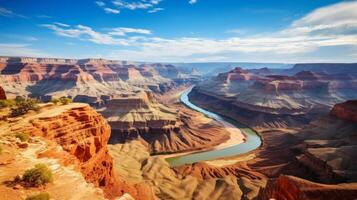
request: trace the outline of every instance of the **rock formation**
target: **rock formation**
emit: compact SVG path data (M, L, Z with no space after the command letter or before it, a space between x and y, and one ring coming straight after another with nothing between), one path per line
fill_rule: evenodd
M6 96L6 94L3 88L0 86L0 100L4 100L7 99Z
M343 103L337 104L336 104L331 111L331 115L343 120L357 123L357 100L350 100Z
M229 134L218 125L210 120L205 119L201 116L192 114L186 108L186 113L163 105L156 101L151 92L138 91L135 95L126 95L114 98L110 100L106 109L102 112L103 116L107 119L112 129L111 143L123 143L128 140L139 139L148 144L152 153L180 152L185 151L196 150L216 145L224 141L229 139Z
M134 91L138 89L138 87L146 89L153 89L157 92L164 92L160 90L177 83L171 79L178 79L177 84L181 83L179 74L183 73L173 65L155 64L138 65L125 62L114 61L101 59L84 59L80 60L62 59L28 58L15 58L2 59L0 63L0 80L4 89L10 91L9 95L14 96L30 96L40 98L47 100L53 97L58 98L64 96L68 96L74 99L78 94L83 97L77 99L87 100L82 96L95 97L99 97L102 95L111 95ZM81 102L89 103L94 106L102 105L104 102L100 100L98 102L84 101Z
M129 184L123 179L115 174L113 167L113 162L112 158L108 153L107 144L111 134L110 127L103 117L86 104L71 104L55 108L42 108L46 110L29 119L29 124L20 126L16 131L25 131L34 136L38 136L61 146L63 150L69 153L64 162L78 167L86 181L91 183L95 186L103 189L106 197L111 199L128 193L136 199L153 199L154 197L145 184ZM46 156L45 152L42 156Z
M247 81L257 79L258 77L248 71L243 69L239 67L236 67L236 68L226 73L222 73L218 74L217 79L219 81L223 81L224 83L228 83L236 81Z
M295 177L282 175L276 180L270 182L264 190L260 193L259 198L263 200L276 199L296 200L297 199L350 199L354 199L357 195L357 183L346 184L330 185L316 183L308 181Z
M144 182L150 185L159 199L171 199L175 200L188 199L210 199L214 200L223 199L241 199L242 193L235 176L226 176L222 178L214 178L202 179L189 175L183 176L177 173L160 157L150 157L147 149L138 141L132 141L124 144L110 145L110 153L114 159L114 166L116 166L116 172L122 176L135 183Z

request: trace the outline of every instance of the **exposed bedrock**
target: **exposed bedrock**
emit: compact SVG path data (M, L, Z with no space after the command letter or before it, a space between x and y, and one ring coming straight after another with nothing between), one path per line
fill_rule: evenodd
M73 156L72 160L79 165L79 168L86 180L103 189L108 198L113 198L124 194L125 192L130 194L137 199L149 199L153 198L152 194L146 192L142 189L146 186L127 184L125 180L115 174L113 168L113 162L112 158L108 153L107 143L111 133L110 127L103 117L87 105L83 104L78 105L64 112L60 112L55 110L51 110L51 114L44 114L43 117L33 119L29 122L33 125L24 128L35 135L41 136L49 140L54 141Z
M296 127L309 122L311 116L303 114L297 114L293 115L287 114L277 114L270 111L272 110L252 106L244 103L237 102L233 99L226 97L219 96L214 94L203 91L195 87L189 95L190 100L204 108L207 108L223 115L229 117L247 125L256 129L277 128Z
M7 98L6 95L6 94L3 88L0 86L0 100L5 100Z
M329 199L333 199L337 200L340 199L353 200L357 195L357 183L341 184L333 185L321 184L313 182L308 181L297 177L283 175L275 180L270 180L267 185L265 189L260 191L258 198L263 200L276 199L292 200L303 199L314 199L318 200Z
M76 98L76 101L87 103L95 107L100 107L106 102L101 99L93 100L93 98L98 98L102 95L110 95L119 94L127 92L129 93L139 89L145 89L160 93L165 92L171 88L188 81L197 81L200 77L188 75L175 66L164 64L149 64L141 65L132 63L99 59L90 59L74 60L70 59L18 58L0 59L0 81L4 89L8 91L10 96L29 96L39 98L45 101L49 101L52 97L57 98L64 96Z
M330 114L342 120L353 122L357 123L357 100L351 100L343 103L337 104L332 109Z
M118 97L110 100L107 107L102 113L106 118L111 126L112 132L111 143L123 143L129 140L139 139L148 145L152 153L157 153L180 152L194 150L211 147L219 144L229 139L229 133L216 122L212 120L205 118L201 115L184 108L181 110L174 108L170 108L159 103L154 99L151 93L141 91L133 95Z

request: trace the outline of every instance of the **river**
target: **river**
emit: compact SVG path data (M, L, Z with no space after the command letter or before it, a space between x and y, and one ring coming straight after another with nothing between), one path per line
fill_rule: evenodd
M192 90L193 86L182 93L180 99L181 102L191 109L203 113L204 115L217 121L227 123L234 126L242 131L246 136L246 142L218 150L211 150L202 152L198 152L190 154L180 155L182 156L172 157L166 158L166 161L172 166L179 166L193 163L203 161L212 160L220 158L235 156L239 155L244 154L257 148L261 145L261 140L257 133L248 127L235 121L220 115L204 109L199 107L191 102L188 97L188 95Z

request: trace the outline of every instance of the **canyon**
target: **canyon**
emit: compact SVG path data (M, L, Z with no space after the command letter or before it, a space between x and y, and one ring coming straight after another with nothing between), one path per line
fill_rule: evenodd
M357 92L357 72L352 65L344 65L338 70L318 64L297 64L290 69L279 70L271 68L249 69L238 67L210 78L203 78L195 69L189 70L171 64L143 63L97 59L58 59L1 57L0 62L0 99L12 102L15 97L36 98L43 102L38 103L39 108L17 117L9 115L14 107L0 108L0 143L2 150L0 157L0 170L5 172L0 175L0 191L9 199L23 199L27 196L42 191L48 192L53 199L69 199L69 195L75 194L72 199L268 199L339 199L353 199L357 194L356 144L357 124ZM261 140L261 145L254 150L243 153L237 151L235 155L194 162L190 164L171 166L169 160L181 156L229 148L229 145L239 145L248 141L245 126L254 130ZM54 182L39 188L27 188L15 182L16 177L32 166L40 162L47 164L54 174ZM180 102L180 96L192 86L187 98L195 105L224 117L223 121L216 120L205 114L194 110ZM14 136L25 132L30 134L30 139L25 143ZM67 103L52 101L61 97L72 98L75 103ZM239 122L235 127L225 127L224 120ZM241 135L240 140L233 140L236 135Z
M118 61L99 59L82 59L78 60L70 59L25 58L23 57L3 57L0 61L0 81L2 86L10 97L23 96L38 98L44 101L49 101L53 98L70 97L77 102L84 102L96 107L101 107L114 95L119 95L123 93L131 93L141 88L147 89L156 92L164 92L170 88L177 84L183 84L187 81L198 80L197 76L191 76L171 65L155 64L142 64L124 61Z

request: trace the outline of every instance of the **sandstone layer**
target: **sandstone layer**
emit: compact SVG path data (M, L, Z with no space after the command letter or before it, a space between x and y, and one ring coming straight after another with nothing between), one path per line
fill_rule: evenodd
M7 129L3 126L4 134L13 134L17 132L26 132L43 139L47 142L57 145L64 150L62 154L68 154L61 156L50 148L44 149L46 151L37 156L44 157L52 157L56 158L60 157L59 161L66 165L72 166L80 171L86 181L103 190L106 197L111 199L128 193L136 199L155 199L150 190L146 190L147 186L143 184L139 185L129 184L123 179L115 174L113 167L113 162L112 158L108 153L107 143L111 133L110 127L104 118L86 104L70 104L65 106L43 107L40 113L33 115L25 116Z
M140 91L134 95L114 98L108 103L108 106L102 113L106 118L111 126L113 133L111 139L111 143L123 143L130 140L139 139L148 145L151 153L158 154L174 152L180 152L198 150L205 148L211 148L229 139L229 133L216 122L201 115L184 108L170 108L156 101L152 94L147 92Z
M223 159L221 163L230 163L226 165L219 165L214 160L207 165L202 163L184 166L176 169L181 173L205 177L219 177L229 174L245 171L244 175L250 180L257 180L258 176L262 180L268 180L265 189L261 190L258 199L268 199L272 198L283 199L325 199L318 196L326 197L330 195L334 198L342 197L351 198L356 192L355 184L356 180L355 141L357 127L356 123L352 120L355 113L351 101L334 106L329 117L326 111L316 115L305 115L303 119L297 115L277 114L270 116L264 111L260 112L235 105L234 99L215 94L216 92L209 92L196 88L190 96L190 100L199 106L245 123L257 131L262 138L263 144L260 148L250 153L252 158L243 159L246 155ZM284 183L286 179L280 178L275 181L281 174L291 175L319 183L329 183L333 185L325 185L302 180L303 184L297 184L289 179L289 183ZM309 79L316 79L311 74L303 72L297 75ZM341 184L347 182L353 182L350 184Z
M357 123L357 100L351 100L343 103L337 104L334 106L331 112L331 115L343 120Z
M7 99L6 96L6 94L3 88L0 86L0 100L4 100Z
M265 189L259 194L259 199L266 200L273 199L271 198L278 199L292 200L303 199L346 199L350 200L354 199L357 195L357 183L343 184L332 185L322 184L317 183L305 180L297 177L281 175L277 180L271 181Z
M210 199L216 200L221 199L241 199L244 187L241 188L237 182L236 176L225 176L221 178L211 178L203 179L189 175L183 175L172 170L169 166L160 156L150 157L148 150L140 141L132 141L124 144L110 145L110 153L114 159L114 167L117 173L135 183L144 182L150 185L159 199L163 199L186 200L195 199L199 200Z
M346 99L350 99L357 98L355 91L357 88L357 78L348 74L335 74L317 73L309 71L301 71L292 76L282 75L273 75L257 74L240 68L236 68L226 73L222 73L211 80L205 81L197 85L196 89L203 93L206 93L233 101L237 106L254 111L263 112L270 114L289 115L299 115L313 112L318 113L322 111L328 111L336 102L340 102Z
M169 88L184 82L190 76L188 73L186 78L180 78L181 71L173 65L159 64L139 64L99 59L84 59L80 60L64 59L29 58L5 58L0 61L0 80L4 89L8 91L8 95L12 97L19 96L27 96L39 98L44 101L48 101L54 98L58 98L64 96L72 98L79 102L89 103L91 106L99 107L103 106L106 102L113 95L125 93L130 93L141 88L158 92L165 92Z

